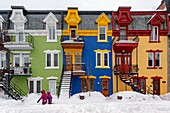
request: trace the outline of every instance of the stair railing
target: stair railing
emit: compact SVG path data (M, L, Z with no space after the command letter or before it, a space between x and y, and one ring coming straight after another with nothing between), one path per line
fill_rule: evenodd
M69 97L70 99L72 88L72 82L73 70L73 65L75 64L72 64L71 73L70 84L69 93Z
M63 66L61 76L58 88L58 98L59 98L61 90L61 84L63 79L64 71L64 64Z
M27 96L27 93L23 91L20 87L15 84L14 82L10 81L10 87L14 90L20 95L18 96Z

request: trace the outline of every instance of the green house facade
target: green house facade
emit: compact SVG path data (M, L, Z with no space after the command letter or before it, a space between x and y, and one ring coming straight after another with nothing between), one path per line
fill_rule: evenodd
M61 16L59 12L45 11L44 12L31 10L30 12L23 7L17 6L12 6L12 10L5 11L0 13L1 17L4 19L4 23L2 23L2 29L7 29L8 32L3 44L7 48L10 50L10 76L11 82L17 84L17 86L21 88L24 92L29 93L39 93L43 90L50 91L53 96L57 94L63 65L62 60L62 49L60 44L61 32L60 22Z

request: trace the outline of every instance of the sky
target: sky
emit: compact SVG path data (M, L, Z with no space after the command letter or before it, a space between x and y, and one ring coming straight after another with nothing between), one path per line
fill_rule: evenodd
M131 6L131 10L139 11L144 10L144 11L149 10L155 10L160 4L162 0L0 0L0 10L10 10L12 5L15 6L23 6L28 10L63 10L67 10L68 7L78 7L79 10L103 10L108 11L106 10L113 11L117 11L118 7L121 6Z

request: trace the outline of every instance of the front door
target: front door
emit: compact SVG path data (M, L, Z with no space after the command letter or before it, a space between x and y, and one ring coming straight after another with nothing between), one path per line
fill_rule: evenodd
M108 96L109 94L109 79L102 79L102 93L104 96Z
M56 80L49 80L49 90L52 95L56 95Z
M127 72L131 71L130 68L130 63L131 65L130 61L131 63L130 59L130 55L122 55L121 59L122 71L123 72Z
M153 79L153 94L160 95L160 79Z
M72 56L70 55L66 55L66 71L71 71L72 69Z

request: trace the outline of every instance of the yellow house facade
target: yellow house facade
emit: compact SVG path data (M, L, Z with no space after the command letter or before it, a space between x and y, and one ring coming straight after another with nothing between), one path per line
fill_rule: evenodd
M113 72L113 93L124 91L136 91L145 94L147 93L159 95L164 94L168 92L168 60L167 53L168 45L167 30L168 26L167 22L168 22L167 14L165 11L157 12L159 11L137 12L131 12L129 7L120 7L117 12L112 12L112 17L114 17L113 24L114 22L113 31L113 52L112 56Z

